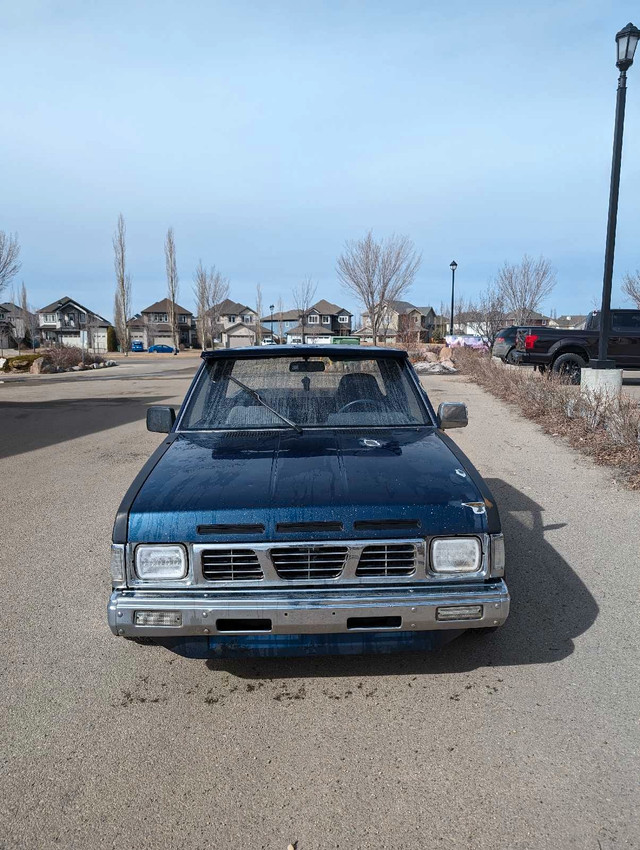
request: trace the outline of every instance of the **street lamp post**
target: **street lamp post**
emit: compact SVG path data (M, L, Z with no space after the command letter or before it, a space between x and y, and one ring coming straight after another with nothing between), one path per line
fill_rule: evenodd
M269 308L270 312L270 322L271 338L273 342L273 314L274 306L276 306L272 304Z
M614 258L621 164L626 92L626 72L632 65L635 51L640 35L640 30L631 23L616 34L617 50L617 67L620 71L618 83L616 106L613 151L604 268L602 299L600 314L600 330L598 359L592 362L592 367L598 369L612 369L616 364L608 359L608 346L610 326L610 308Z
M451 305L450 328L450 334L453 335L454 331L454 305L455 283L455 272L457 268L457 264L454 259L450 264L450 268L452 273L451 296Z

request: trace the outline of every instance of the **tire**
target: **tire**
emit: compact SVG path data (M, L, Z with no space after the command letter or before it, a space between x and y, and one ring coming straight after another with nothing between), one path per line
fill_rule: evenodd
M508 364L515 365L516 363L515 359L514 358L514 354L515 348L511 348L507 354L504 359L504 362Z
M554 360L552 368L553 373L564 379L569 383L576 385L580 384L581 375L581 371L586 365L586 361L579 354L572 352L568 352L559 356Z

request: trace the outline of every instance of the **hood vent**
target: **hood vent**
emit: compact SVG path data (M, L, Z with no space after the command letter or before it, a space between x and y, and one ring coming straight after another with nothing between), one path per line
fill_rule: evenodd
M343 526L342 522L336 521L312 521L308 522L289 522L277 523L276 528L277 532L324 532L343 531Z
M262 524L205 524L197 526L197 533L202 535L211 534L246 534L263 533L266 527Z
M383 519L381 520L367 520L355 521L353 525L355 530L374 530L397 529L416 529L420 527L420 521L417 519Z

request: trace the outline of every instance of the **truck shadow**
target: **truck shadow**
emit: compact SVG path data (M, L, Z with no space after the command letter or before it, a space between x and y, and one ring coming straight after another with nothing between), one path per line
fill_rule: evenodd
M258 679L357 676L379 676L405 674L435 674L470 671L481 667L554 663L573 654L575 639L589 629L598 615L597 603L577 574L545 537L548 532L564 527L564 523L545 525L543 507L505 481L498 479L486 479L500 507L507 554L507 580L512 599L510 616L503 627L492 633L471 630L461 633L453 633L451 642L432 652L401 652L376 655L345 655L281 658L210 658L205 662L211 670L223 669L241 678Z
M146 415L147 406L165 400L165 396L146 396L105 398L100 396L79 399L65 398L39 402L8 401L0 403L0 418L2 425L0 436L0 458L21 454L144 419Z

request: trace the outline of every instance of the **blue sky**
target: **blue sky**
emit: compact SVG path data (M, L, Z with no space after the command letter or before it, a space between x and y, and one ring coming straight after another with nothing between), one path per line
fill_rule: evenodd
M216 265L230 280L234 299L253 304L256 283L262 284L265 305L290 298L291 287L308 274L318 281L318 295L356 308L337 283L334 262L345 241L372 228L379 237L393 232L410 235L424 259L409 300L436 306L448 297L450 259L457 259L459 293L472 298L505 260L517 261L524 253L549 257L557 271L558 285L546 308L570 313L590 310L601 290L616 83L614 34L638 13L637 2L441 2L393 0L235 0L22 2L3 6L0 47L4 83L1 137L0 229L20 232L23 264L21 274L36 308L65 293L111 317L114 289L111 237L120 210L125 216L136 310L165 295L163 240L168 225L175 229L182 304L192 306L192 276L197 260ZM621 275L640 266L640 64L637 60L629 79L613 302L622 303L619 286Z

